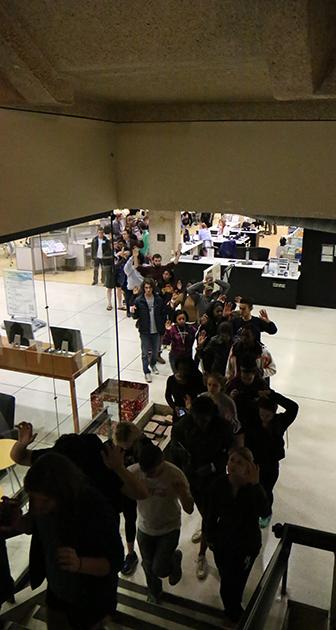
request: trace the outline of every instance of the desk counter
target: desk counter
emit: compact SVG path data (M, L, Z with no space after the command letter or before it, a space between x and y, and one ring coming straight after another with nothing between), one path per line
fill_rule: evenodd
M230 274L229 281L231 285L230 293L230 297L241 295L249 296L257 304L265 306L275 306L289 308L296 308L298 283L300 276L299 272L293 277L275 276L268 274L263 274L263 270L265 266L265 261L248 261L251 263L246 265L245 261L219 258L202 257L198 260L193 260L190 256L181 258L177 270L177 275L184 283L189 282L197 282L203 280L203 271L212 265L220 263L222 270L222 275L228 266L235 265Z

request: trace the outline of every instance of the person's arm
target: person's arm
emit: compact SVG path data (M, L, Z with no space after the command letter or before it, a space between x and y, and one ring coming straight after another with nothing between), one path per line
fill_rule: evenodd
M200 282L198 282L191 285L186 289L187 294L191 294L189 295L195 294L202 293L204 288L204 282L202 281Z
M180 242L177 247L177 249L175 253L175 256L173 261L174 265L177 265L179 261L179 259L181 255L182 248L182 244Z
M59 547L57 554L57 559L61 569L73 573L95 576L96 577L105 577L111 572L111 564L107 558L99 557L83 557L79 556L74 548L66 547Z
M95 247L95 237L94 237L91 242L91 256L92 260L94 260L96 256Z
M184 479L180 478L182 479L177 481L173 484L173 487L181 504L184 511L188 514L192 514L194 507L194 500L190 492L189 485L186 478Z
M209 489L208 494L208 502L204 524L205 530L206 539L209 546L212 547L214 543L215 539L216 529L219 512L218 508L220 504L220 497L218 493L218 489L221 485L222 475L213 482Z
M104 445L104 450L102 451L102 455L105 466L109 469L115 472L123 483L121 490L123 494L134 500L142 500L148 498L149 495L147 487L138 477L127 469L124 464L124 452L119 447L112 445Z
M259 310L260 330L262 332L266 332L271 335L276 334L277 330L277 328L274 322L273 322L269 319L267 311L264 309Z
M21 422L18 426L18 439L13 446L11 450L10 455L11 459L17 464L25 466L31 466L32 462L32 456L31 451L27 447L35 441L37 433L33 433L33 427L31 423Z
M165 332L163 337L162 342L164 345L170 345L172 341L172 325L171 321L167 320L165 324Z
M132 256L130 256L126 262L123 269L126 275L128 276L132 273L132 269L134 264L134 260Z
M276 374L276 365L273 359L271 354L265 346L264 347L263 345L261 358L263 375L264 378L270 377Z
M220 287L221 291L221 293L227 294L229 292L231 285L223 280L218 280L220 279L214 281Z
M130 307L130 311L132 315L133 319L138 319L140 315L138 306L137 301L137 300L134 302L136 303L131 306Z
M250 489L257 512L260 517L265 518L270 514L271 510L268 499L266 493L264 489L260 483L260 470L258 465L254 463L249 463L247 471L246 480L249 485L250 483Z
M294 401L290 399L285 397L278 393L273 391L271 395L274 401L284 409L286 410L278 415L282 427L284 431L293 423L297 416L299 408L299 405Z

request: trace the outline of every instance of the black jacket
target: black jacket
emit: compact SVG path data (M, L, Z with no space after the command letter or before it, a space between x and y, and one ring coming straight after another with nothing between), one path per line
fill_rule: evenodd
M92 239L91 246L91 255L92 259L96 259L97 258L98 244L98 236L96 236ZM105 253L108 248L105 244L106 242L108 246L109 244L109 240L105 235L103 238L103 257L104 255L104 247L105 249Z
M208 506L205 524L205 531L208 543L214 546L215 552L228 550L232 553L243 550L248 554L257 554L261 546L261 535L258 518L267 516L270 510L267 498L263 487L259 484L254 485L248 484L240 488L236 496L234 496L228 476L224 474L217 478L209 488Z
M259 416L247 424L245 439L246 446L252 450L256 463L265 468L267 468L285 457L284 434L289 426L293 423L297 415L299 407L297 403L277 393L272 391L271 395L273 400L286 410L281 413L276 413L272 419L267 429L263 428Z
M186 455L183 468L185 473L189 479L195 478L199 481L203 480L215 473L222 473L225 469L228 457L228 452L233 444L233 434L231 425L224 422L218 415L214 416L206 431L202 431L194 421L191 415L188 414L173 425L171 437L172 443L172 452L174 452L174 447L183 448Z
M135 301L136 310L132 317L138 320L138 329L140 334L150 334L150 317L148 305L144 295L140 295ZM161 335L163 335L165 331L165 324L167 313L166 308L160 296L154 293L154 316L157 332Z

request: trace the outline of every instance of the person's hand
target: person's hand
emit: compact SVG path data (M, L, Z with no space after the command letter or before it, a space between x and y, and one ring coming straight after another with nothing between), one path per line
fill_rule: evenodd
M270 321L266 310L265 309L261 309L259 312L259 317L266 322L268 322Z
M176 251L176 255L180 255L182 250L182 243L178 243L177 249Z
M135 305L131 305L130 307L130 311L133 315L136 311L136 307Z
M119 447L114 445L109 445L105 444L102 452L102 456L104 463L107 468L111 470L116 471L124 466L124 454L123 450Z
M165 323L165 328L166 330L170 330L172 327L172 322L169 320L168 319Z
M189 411L190 411L192 404L192 400L190 395L188 394L186 394L184 398L185 402L185 408Z
M57 551L57 560L59 565L62 570L68 571L72 573L78 573L80 569L81 565L81 561L74 548L68 547L59 547Z
M201 330L198 337L197 342L198 345L200 346L204 344L207 338L207 334L206 331L202 330Z
M30 444L33 443L37 436L37 433L33 433L33 428L32 424L24 421L15 426L18 430L18 441L22 446L26 447Z
M260 479L260 473L259 466L253 462L254 463L250 462L247 468L246 477L247 482L253 485L257 485L259 483Z

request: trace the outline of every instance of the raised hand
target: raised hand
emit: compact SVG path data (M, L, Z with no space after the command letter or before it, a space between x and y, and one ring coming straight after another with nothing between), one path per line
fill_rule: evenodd
M200 346L204 344L206 340L207 336L207 335L206 331L200 331L197 341L197 344Z
M18 440L19 441L21 445L26 447L30 444L36 439L37 435L37 433L33 433L33 428L32 424L24 421L23 421L16 425L16 427L19 433Z
M259 312L259 317L263 320L267 322L269 322L270 321L266 310L265 309L261 309Z
M169 320L168 319L165 323L165 328L166 330L170 330L172 327L172 322Z
M131 305L130 307L130 311L133 315L136 311L136 307L135 305Z

